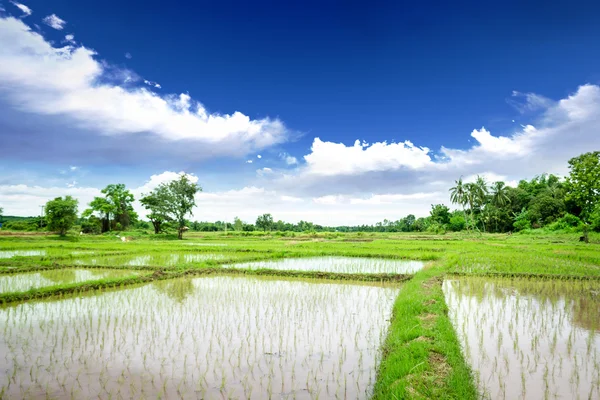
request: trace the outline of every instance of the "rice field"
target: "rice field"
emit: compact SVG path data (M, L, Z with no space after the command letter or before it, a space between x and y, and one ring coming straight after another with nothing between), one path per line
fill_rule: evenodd
M62 398L243 398L255 399L276 398L368 398L376 378L376 367L381 356L380 346L385 338L392 304L400 288L221 276L204 278L183 278L122 290L54 301L37 302L0 309L0 351L3 366L0 370L0 393L9 398L57 397Z
M115 278L139 275L140 271L135 271L108 269L57 269L55 270L48 270L28 273L0 275L0 293L17 292L27 291L33 289L58 285L76 283L107 278Z
M422 261L392 260L370 258L350 257L311 257L309 258L292 258L279 260L265 261L261 261L224 265L225 268L229 267L255 269L266 269L296 271L317 271L339 273L348 273L352 274L371 273L413 274L422 269L424 264Z
M172 267L182 265L188 265L200 263L209 260L221 260L225 258L222 254L204 253L190 253L175 252L166 254L160 253L148 253L140 255L127 255L104 257L75 258L72 262L77 265L123 266L151 266Z
M443 287L451 318L463 348L465 356L474 371L479 391L483 398L498 399L555 399L600 399L600 282L539 281L511 279L464 278L452 280L446 280Z
M25 257L42 256L46 254L47 253L43 250L3 250L5 251L0 251L0 259L7 259L15 257Z
M578 243L578 236L347 234L334 233L286 236L266 233L190 234L182 241L149 235L125 243L109 235L59 239L52 237L0 237L0 398L74 398L357 399L435 399L600 398L600 238L593 234L589 245Z

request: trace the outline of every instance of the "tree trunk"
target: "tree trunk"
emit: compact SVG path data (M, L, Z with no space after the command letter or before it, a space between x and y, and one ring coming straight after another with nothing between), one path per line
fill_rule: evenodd
M178 230L178 239L182 240L183 238L183 229L181 226Z
M153 226L154 228L154 232L155 234L159 234L160 232L161 223L158 221L152 221Z

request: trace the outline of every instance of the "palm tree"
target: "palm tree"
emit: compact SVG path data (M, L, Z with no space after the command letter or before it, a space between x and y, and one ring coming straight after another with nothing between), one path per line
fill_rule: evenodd
M502 207L510 202L510 198L508 197L506 187L504 182L498 181L492 185L492 194L491 201L493 205L499 208Z
M507 188L504 182L500 181L496 181L492 186L491 203L495 206L497 210L509 203L510 203L510 199L507 193ZM498 214L495 219L496 225L496 231L498 231Z
M465 209L465 205L467 202L467 191L466 187L463 183L462 176L458 179L460 180L455 181L455 186L449 189L450 193L450 199L453 204L460 204L463 210L464 217L466 222L468 222L466 213ZM468 223L467 228L468 230Z

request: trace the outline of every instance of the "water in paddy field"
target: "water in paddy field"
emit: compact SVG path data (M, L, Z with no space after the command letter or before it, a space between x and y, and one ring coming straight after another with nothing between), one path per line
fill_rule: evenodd
M46 254L46 250L11 250L7 251L0 251L0 259L7 258L29 256L42 256Z
M372 391L380 356L380 348L385 338L394 301L400 288L380 285L357 285L224 276L156 281L145 286L53 301L33 302L0 309L0 391L8 398L37 398L48 396L55 398L164 398L291 399L334 398L367 399Z
M48 270L35 272L5 275L0 275L0 293L27 291L31 289L58 285L96 280L107 278L114 278L138 275L140 272L134 271L107 269L58 269L54 270Z
M75 260L74 263L81 265L99 265L122 266L166 266L189 265L209 260L217 260L225 258L223 254L203 253L199 252L197 253L161 253L138 255L116 256L85 258Z
M600 282L537 281L533 280L466 278L444 281L444 291L453 324L463 347L463 353L475 373L479 391L484 398L497 399L600 399Z
M345 257L312 257L310 258L296 258L268 261L263 261L225 265L224 267L259 269L292 270L303 271L315 271L341 273L381 273L412 274L422 269L424 264L420 261L395 260L371 258Z

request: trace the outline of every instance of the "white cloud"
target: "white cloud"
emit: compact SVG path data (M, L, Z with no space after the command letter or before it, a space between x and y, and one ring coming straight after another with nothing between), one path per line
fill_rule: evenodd
M27 6L23 4L12 1L11 3L21 10L22 11L24 15L22 16L24 17L28 16L32 14L32 9Z
M161 96L145 88L125 88L100 79L110 73L109 77L118 76L118 69L97 61L95 52L82 46L69 46L55 48L39 34L32 31L21 20L10 18L0 18L0 82L0 93L23 111L45 115L62 115L70 124L106 135L130 135L142 133L151 133L166 141L178 141L185 140L211 145L211 155L238 155L286 141L287 131L281 120L268 118L254 120L240 112L229 114L210 114L206 108L186 94ZM127 80L124 75L120 82Z
M256 172L258 177L259 176L267 176L273 174L273 170L271 168L265 167L266 168L258 169Z
M72 34L69 34L65 35L65 41L68 43L72 44L76 44L75 40L74 39L74 35Z
M69 167L70 171L75 171L79 169L79 167L77 166L71 166Z
M186 173L183 171L177 172L169 171L165 171L165 172L151 176L149 180L140 187L137 188L132 191L136 197L140 197L143 195L147 194L153 190L161 184L166 183L179 179L181 175L185 175L191 183L198 183L199 178L195 175Z
M66 21L65 21L56 15L54 14L50 14L52 15L46 16L43 20L43 22L47 25L57 30L62 30L66 24Z
M253 160L247 160L246 163L251 164L253 163Z
M310 154L304 156L307 166L307 171L314 174L325 175L354 174L375 171L395 170L400 168L417 169L433 163L428 154L430 150L425 147L415 147L411 142L395 143L380 142L369 145L356 140L353 146L347 146L342 143L325 142L316 137L313 142Z
M287 165L294 165L298 164L298 161L296 157L292 156L287 153L283 152L284 153L280 153L279 156Z
M260 159L263 157L259 154L258 156L257 154L257 158Z
M157 88L161 88L161 85L159 83L147 80L144 80L144 83L149 86L151 86Z
M77 186L78 183L75 179L74 181L67 183L67 187L69 188L73 188Z
M125 56L126 59L132 59L132 57L131 53L127 52L126 52L124 56Z

